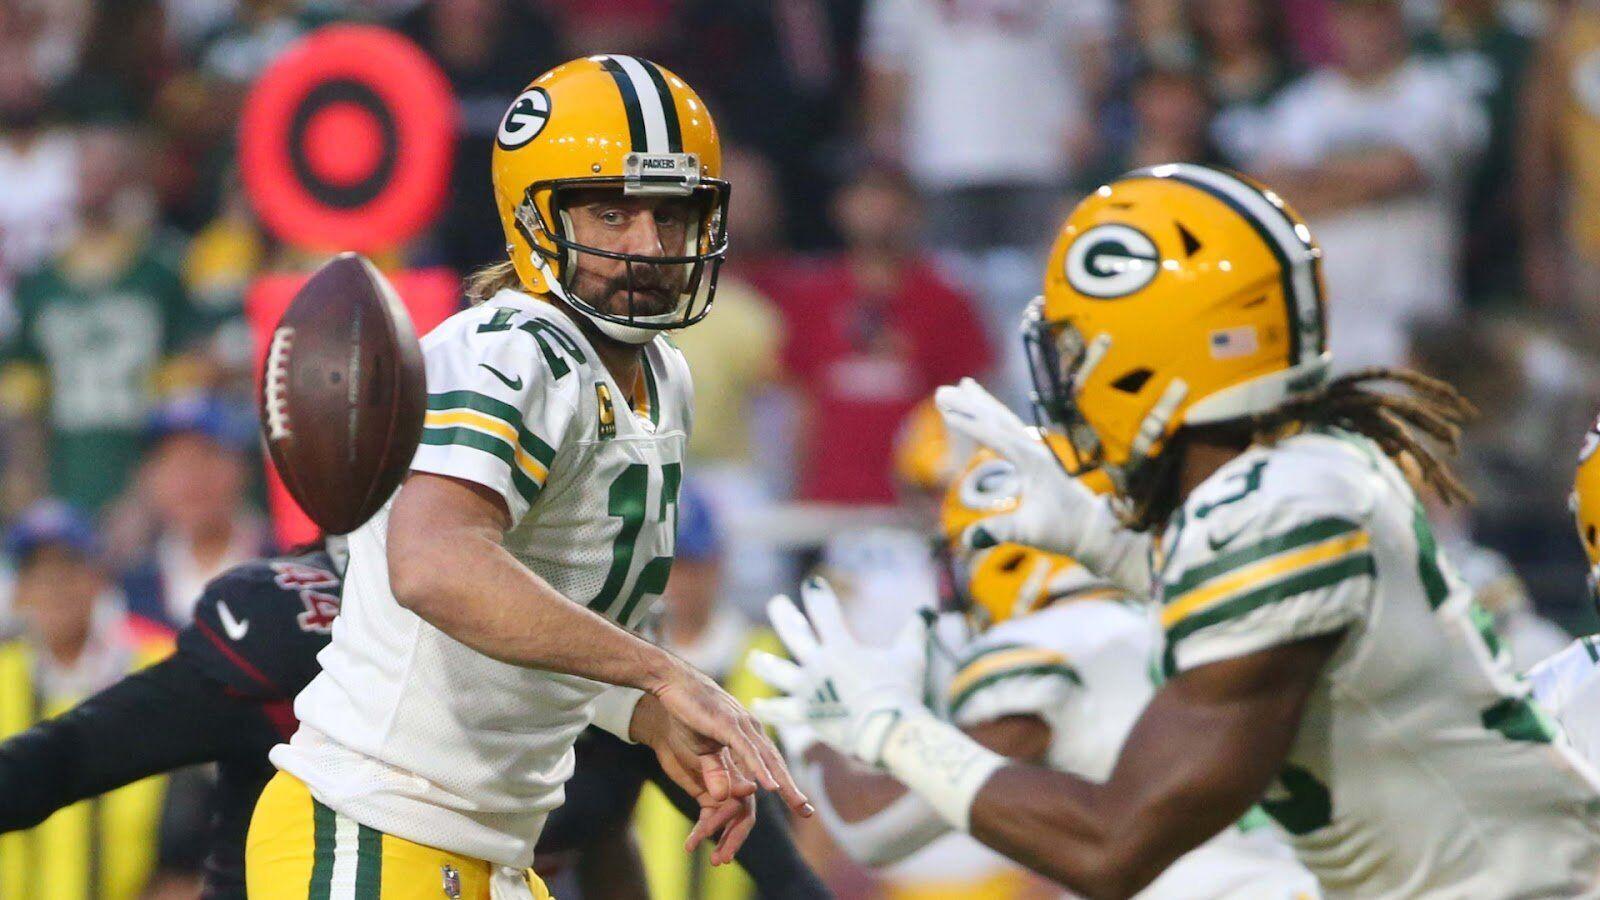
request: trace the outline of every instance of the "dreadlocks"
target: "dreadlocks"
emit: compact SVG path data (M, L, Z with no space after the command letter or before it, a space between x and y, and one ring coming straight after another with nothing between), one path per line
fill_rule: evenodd
M1333 427L1364 435L1377 443L1384 453L1404 469L1413 463L1423 480L1445 503L1470 502L1473 494L1455 474L1444 457L1458 454L1462 425L1477 415L1477 409L1450 384L1408 369L1368 367L1335 378L1321 388L1250 420L1257 437L1280 435L1294 424ZM1375 385L1387 382L1399 385L1405 392L1377 389Z

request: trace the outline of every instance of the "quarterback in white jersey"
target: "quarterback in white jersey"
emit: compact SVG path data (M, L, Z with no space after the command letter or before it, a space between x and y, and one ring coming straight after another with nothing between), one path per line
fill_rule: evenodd
M601 55L567 63L537 78L513 103L498 133L493 176L511 259L474 279L473 304L424 338L428 398L423 436L406 483L380 513L351 535L344 607L317 677L295 701L301 729L271 756L281 770L256 809L246 850L252 898L376 896L427 888L480 898L544 892L527 870L546 814L561 803L577 735L591 723L652 745L668 772L703 802L691 844L716 834L715 863L727 862L752 825L755 781L805 806L755 719L704 675L631 633L667 583L674 548L677 495L692 416L690 371L663 331L691 325L707 312L723 251L727 192L714 125L688 85L646 59Z
M1109 777L1122 744L1156 687L1160 635L1145 607L1065 557L1010 543L975 551L951 547L967 622L980 633L962 642L965 630L945 616L929 642L928 677L935 711L996 752L1100 782ZM857 859L877 866L896 861L951 829L926 801L899 788L888 775L863 769L824 747L816 747L807 728L784 729L785 752L840 846ZM1302 867L1266 814L1255 808L1238 822L1176 861L1138 896L1143 900L1309 900L1320 895L1315 879ZM1014 507L1020 490L1013 465L981 450L947 490L942 515L946 537L955 538L974 522Z
M1039 412L1070 444L1064 457L973 381L940 390L937 400L952 427L995 449L1017 466L1024 487L1018 509L971 527L962 540L978 548L1012 540L1061 554L1157 603L1164 677L1104 783L1005 760L918 708L901 675L862 651L824 602L802 614L784 599L771 606L775 625L802 665L779 678L789 695L765 710L773 719L810 721L828 743L885 768L931 803L949 823L1090 897L1127 897L1258 802L1290 833L1298 856L1332 898L1600 897L1600 785L1526 696L1527 686L1500 665L1466 587L1443 561L1400 459L1448 503L1466 494L1420 431L1450 446L1469 407L1449 386L1405 370L1363 370L1329 380L1318 250L1305 225L1272 191L1224 171L1179 163L1133 171L1089 195L1065 222L1025 329ZM1108 476L1114 496L1102 499L1068 470ZM1376 386L1399 381L1406 394Z

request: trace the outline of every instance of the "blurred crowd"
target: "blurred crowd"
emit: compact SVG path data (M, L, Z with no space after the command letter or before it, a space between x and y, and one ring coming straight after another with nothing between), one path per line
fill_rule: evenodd
M0 0L0 518L14 533L0 619L55 659L52 690L81 695L136 654L96 649L148 625L181 626L206 579L272 546L253 420L251 335L242 315L248 286L263 273L307 270L320 257L279 241L256 221L238 178L236 121L251 81L302 34L336 20L383 23L409 36L440 65L456 93L458 142L448 201L436 226L380 264L447 267L462 276L504 255L489 188L490 145L505 105L533 75L571 56L600 51L648 55L690 81L715 112L727 151L732 247L713 315L679 337L696 374L693 502L701 507L667 602L662 639L709 670L724 672L752 638L747 614L803 568L822 564L859 597L859 616L884 620L938 595L940 576L929 560L930 503L951 453L921 404L938 384L975 374L1020 405L1028 394L1015 329L1059 220L1081 194L1126 169L1178 160L1222 164L1260 177L1302 210L1325 250L1333 348L1340 368L1407 363L1452 380L1481 408L1462 462L1479 501L1470 512L1440 510L1442 537L1502 623L1533 655L1594 624L1564 502L1579 441L1600 402L1600 1L1551 0Z

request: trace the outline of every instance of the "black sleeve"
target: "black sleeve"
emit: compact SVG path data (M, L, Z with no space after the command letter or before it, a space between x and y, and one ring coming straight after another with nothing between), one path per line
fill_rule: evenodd
M654 767L654 756L648 748L627 744L598 728L590 727L582 733L574 748L576 757L574 773L564 786L565 802L547 817L536 851L542 855L585 850L617 828L625 828L630 820L649 767Z
M221 685L205 677L181 654L126 678L61 715L0 743L0 833L34 826L57 810L78 801L181 766L211 761L229 753L235 737L257 731L255 706L228 695Z
M216 782L208 766L189 766L169 773L159 829L158 871L170 873L201 873L211 847L211 824L215 809Z
M767 900L814 900L833 897L831 892L801 856L791 837L787 807L777 795L761 790L757 795L757 818L755 826L736 856L737 861L755 883L758 896ZM651 765L649 778L679 811L692 822L699 817L699 804L673 782L658 765Z

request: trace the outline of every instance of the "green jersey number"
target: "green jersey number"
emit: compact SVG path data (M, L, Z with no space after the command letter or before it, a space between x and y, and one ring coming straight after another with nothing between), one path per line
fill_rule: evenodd
M612 561L602 588L588 606L597 612L607 615L621 594L632 566L636 543L647 516L653 514L655 522L666 523L669 515L674 515L681 478L681 463L668 463L656 469L646 464L630 464L611 485L608 501L608 515L621 519L622 524L612 548ZM644 595L661 595L666 587L674 557L668 555L653 558L642 567L633 587L614 619L627 628ZM660 501L652 511L647 501L652 473L658 471L661 479Z
M53 415L55 427L68 431L137 428L147 410L151 376L159 364L162 351L161 323L152 309L135 299L113 297L91 307L68 306L48 307L40 313L37 339L53 373Z

